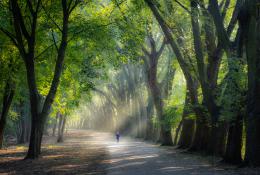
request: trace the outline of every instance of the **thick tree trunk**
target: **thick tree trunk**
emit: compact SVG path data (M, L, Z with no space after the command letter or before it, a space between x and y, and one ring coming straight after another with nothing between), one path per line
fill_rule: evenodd
M199 22L199 11L198 4L195 0L191 0L191 17L192 27L194 39L194 45L198 71L199 75L199 80L200 80L203 97L204 102L205 101L204 105L208 111L208 112L210 116L211 123L210 121L211 126L209 132L210 130L210 134L208 144L207 152L213 154L219 154L214 151L218 151L215 148L216 145L220 146L219 144L223 142L223 140L218 140L224 138L219 135L218 130L217 124L219 115L219 110L217 105L215 101L214 92L213 86L211 87L209 82L208 79L209 78L210 80L215 78L215 74L211 75L213 77L208 77L207 78L206 70L206 66L204 62L204 55L202 45L201 34ZM212 86L213 84L214 86L216 82L212 82Z
M166 116L164 114L163 108L164 106L162 98L162 96L157 79L157 71L158 61L164 49L166 44L164 40L163 42L159 50L160 51L157 51L155 42L151 34L148 38L151 48L151 52L149 53L143 46L143 51L147 58L143 58L144 64L145 62L145 67L147 75L147 85L153 101L156 111L157 116L160 124L160 129L159 142L161 142L161 145L164 146L168 145L169 146L173 145L171 130L171 124L167 121L165 120Z
M246 148L246 152L245 163L249 164L251 166L260 166L260 127L260 115L257 116L257 118L255 114L253 119L253 116L251 116L247 120L247 135Z
M174 142L173 140L173 145L176 146L179 138L180 132L182 125L183 122L181 120L177 127L175 131Z
M191 119L184 119L182 122L182 128L180 138L178 144L178 148L180 148L185 149L190 147L191 146L194 133L195 125L195 120Z
M153 63L153 61L152 60L151 67L149 73L149 83L148 83L150 88L151 94L153 98L153 102L155 106L156 111L160 124L160 137L159 139L162 145L164 146L168 145L169 146L173 145L172 139L171 128L170 124L166 121L165 122L165 118L163 110L163 102L161 96L160 90L158 86L156 76L157 78L156 72L157 74L157 63Z
M31 129L30 140L28 152L26 158L27 159L31 159L38 158L40 153L39 145L40 141L40 117L39 113L40 109L40 97L37 88L35 76L34 57L33 52L32 54L28 54L28 55L25 62L26 64L27 76L27 80L29 88L31 116L31 125L32 123Z
M239 115L238 115L235 121L230 122L229 127L228 133L228 137L227 142L225 156L224 154L223 160L228 163L237 164L241 163L242 159L241 155L242 143L243 122L243 116Z
M2 108L1 116L0 121L0 149L2 148L4 135L4 131L6 123L8 112L10 108L14 95L15 91L13 86L12 88L12 86L9 81L10 81L9 79L6 83L6 86L4 92Z
M37 89L35 67L34 60L35 62L35 54L36 38L38 14L41 8L41 0L34 1L35 9L31 8L28 8L28 12L31 24L30 31L27 30L26 25L23 19L24 17L18 2L15 0L10 1L11 8L10 8L13 15L13 24L15 32L15 37L20 54L23 58L26 66L27 75L27 79L29 90L31 110L31 115L32 125L31 129L30 142L28 152L26 158L33 159L38 158L41 150L41 143L44 127L44 125L55 97L56 92L59 84L64 62L66 48L67 46L68 30L69 16L74 9L78 5L79 1L75 1L73 4L69 3L65 0L61 0L61 4L63 13L63 17L62 32L61 41L58 49L58 53L54 72L54 76L52 80L51 86L43 106L41 109L40 105L40 99L39 94ZM32 3L28 1L27 3Z
M192 76L190 71L191 69L187 63L186 63L182 54L167 25L166 23L161 16L156 7L151 0L145 0L146 3L153 13L153 14L158 22L166 38L169 43L175 54L179 64L182 70L187 83L187 87L189 91L191 99L191 104L193 105L193 109L196 115L198 126L196 130L202 128L203 130L203 128L208 130L207 124L201 122L205 122L205 115L202 110L199 106L197 90L197 83ZM196 132L195 137L198 137L202 134L198 134L201 132L200 131ZM198 143L200 138L194 140L199 140L195 143Z
M150 82L149 84L151 92L151 94L153 98L153 102L155 106L156 111L160 124L160 136L159 141L160 141L162 145L173 145L171 132L171 128L170 124L167 123L167 121L165 121L163 111L163 103L160 95L160 91L156 84L154 82Z
M29 142L30 138L31 126L31 116L29 108L28 110L29 106L29 102L27 105L26 103L27 108L26 113L26 131L25 129L26 133L25 138L26 138L26 142Z
M208 146L207 150L206 150L208 154L222 156L225 154L226 143L227 131L227 126L225 122L219 122L217 126L212 126L210 129L210 133L208 142Z
M55 97L60 81L61 73L62 73L66 49L67 45L68 29L69 10L67 7L66 1L62 1L63 11L63 18L62 37L60 45L58 50L58 54L56 63L55 68L54 75L49 92L43 105L42 110L34 106L39 104L39 99L36 85L35 81L34 62L33 64L34 55L29 59L29 63L26 64L28 76L27 75L30 92L31 99L32 121L31 137L30 142L28 153L26 158L33 158L31 159L37 158L41 152L41 145L45 123L49 114L50 109Z
M180 138L178 144L178 148L180 148L185 149L190 147L191 145L194 133L195 123L193 119L188 119L190 113L191 115L190 106L189 94L187 91L186 95L184 107L182 117L182 128Z
M246 151L245 162L253 166L260 166L260 106L260 82L259 78L260 72L260 51L259 47L260 41L260 24L259 17L260 19L259 8L260 0L246 0L244 8L245 12L242 15L240 23L244 26L244 30L246 30L246 35L244 36L246 48L247 61L248 65L248 102L246 124L247 132L246 143Z
M196 128L193 141L192 140L192 144L189 150L192 151L206 151L208 146L209 130L210 129L206 121L196 120Z
M38 121L36 121L33 119L32 118L32 122L30 138L29 148L27 153L27 157L26 155L25 159L34 159L39 157L40 153L39 146L40 148L39 142L40 144L40 134L39 127L40 129Z

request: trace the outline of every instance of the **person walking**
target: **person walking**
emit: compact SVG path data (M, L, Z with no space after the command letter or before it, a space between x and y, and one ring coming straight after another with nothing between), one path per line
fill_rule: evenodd
M116 133L116 138L118 144L120 138L120 134L118 130Z

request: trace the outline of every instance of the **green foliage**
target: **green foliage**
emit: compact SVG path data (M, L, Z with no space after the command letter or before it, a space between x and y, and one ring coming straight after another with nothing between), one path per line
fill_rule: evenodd
M246 108L245 104L246 100L247 80L247 73L245 64L238 58L228 58L228 64L226 68L228 72L226 74L224 79L222 80L220 92L221 95L219 96L218 101L219 105L222 106L221 115L221 120L234 121L237 116L238 115L245 114Z
M164 111L164 122L168 124L170 124L170 126L175 126L179 123L181 119L182 109L180 108L174 107L176 106L172 106L170 107L166 107Z
M143 55L142 47L145 46L149 51L151 46L147 42L148 33L153 35L157 46L163 41L164 37L160 27L144 0L97 0L95 1L82 1L71 14L69 22L69 34L65 63L59 86L50 115L49 124L53 124L57 111L69 117L70 122L76 121L80 123L82 119L94 120L98 118L102 121L112 113L111 123L123 122L136 119L138 114L144 114L149 101L149 92L145 86L146 77L143 62L139 60ZM62 35L62 7L60 1L42 0L42 6L39 16L36 33L35 64L37 85L40 96L44 99L49 91L54 72L57 55L57 48L60 43ZM238 114L245 113L247 78L246 63L241 62L240 58L227 58L224 53L218 75L217 89L214 95L217 104L221 109L221 116L220 121L233 121ZM190 9L190 0L180 1L186 10L175 1L167 0L153 0L155 4L166 23L183 55L188 71L194 80L199 80L198 71L194 48L194 40L191 25L191 15L186 11ZM16 84L16 93L12 108L8 115L7 130L11 133L15 133L15 128L20 116L15 111L16 106L29 99L26 75L26 71L15 45L1 29L0 38L0 98L1 106L5 84L10 80ZM172 83L170 90L170 96L163 99L164 108L163 121L166 126L175 127L181 120L185 99L187 93L186 82L172 51L168 44L159 61L157 69L158 75L158 84L161 85L168 73L168 69L173 70L177 69L173 80L167 78L167 83ZM218 42L215 26L211 15L203 15L206 9L199 7L199 22L205 70L209 69L209 65L211 53L206 40L205 27L211 27L211 34L215 44ZM0 27L14 36L14 28L10 23L12 16L9 9L8 0L1 0L0 5ZM192 111L194 107L202 109L207 119L210 120L209 114L205 106L201 87L198 85L198 106L189 106L189 118L196 119ZM28 8L25 1L17 1L21 6L27 29L31 28ZM231 0L224 19L224 28L230 22L236 1ZM153 124L157 129L161 124L155 112L152 117ZM234 41L239 26L237 24L230 37ZM102 95L92 92L94 89L100 89ZM209 1L204 1L206 7ZM27 39L21 38L26 43Z
M8 116L5 128L5 135L9 135L16 136L17 128L17 124L19 120L19 116L20 117L18 113L16 111L12 110L10 110Z

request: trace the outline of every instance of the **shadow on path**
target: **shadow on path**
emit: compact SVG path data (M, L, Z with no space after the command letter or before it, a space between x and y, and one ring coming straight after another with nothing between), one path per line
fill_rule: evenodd
M45 142L43 147L42 156L39 160L23 160L24 155L25 157L27 147L23 147L19 146L9 148L5 150L0 150L0 174L21 174L25 175L60 174L82 174L101 175L106 174L104 165L103 161L107 156L106 148L96 140L98 136L95 132L77 131L70 131L66 138L64 143L59 144L55 143L56 138L49 137L45 138Z
M260 171L256 169L237 169L233 167L224 168L219 166L214 166L209 162L216 162L216 160L209 160L209 157L205 158L198 155L189 154L181 153L181 151L173 148L174 147L159 147L158 145L146 143L138 140L127 138L122 139L120 143L115 142L111 135L111 141L107 143L107 147L109 151L110 155L110 159L106 160L106 163L108 167L108 175L260 175ZM211 159L215 159L213 156Z
M116 143L115 136L107 133L79 130L71 130L66 136L65 142L61 144L57 144L54 137L45 137L43 148L42 158L33 161L29 160L24 161L23 158L25 155L27 147L25 146L14 146L4 150L0 150L0 174L9 174L36 175L53 174L100 175L186 175L260 175L260 169L237 169L233 167L212 166L211 162L216 162L214 160L196 155L182 153L172 147L160 147L157 145L148 143L138 140L123 137L120 141L120 143Z

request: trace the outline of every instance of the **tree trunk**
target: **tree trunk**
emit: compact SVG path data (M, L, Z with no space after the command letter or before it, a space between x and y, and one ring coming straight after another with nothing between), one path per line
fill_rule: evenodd
M35 72L34 61L33 62L34 57L33 55L29 55L26 59L27 80L29 87L30 102L31 116L31 125L32 123L31 129L30 140L28 152L26 158L27 159L31 159L38 158L40 153L39 146L40 140L39 142L40 136L40 117L39 113L40 105L40 97L38 93L35 76Z
M59 114L57 111L56 116L54 123L52 134L52 136L55 136L57 125Z
M148 104L146 108L147 112L146 111L147 115L146 126L147 126L146 128L146 132L145 136L146 135L145 139L148 140L152 140L153 136L153 124L152 120L153 110L153 103L150 95L148 99Z
M60 121L61 119L61 125L60 125L58 137L57 142L59 143L64 141L63 137L64 135L65 126L66 122L66 116L62 115L61 116Z
M213 88L216 82L212 82L212 87L207 78L211 79L209 80L214 79L215 75L216 74L210 75L213 77L207 77L206 70L206 66L204 60L204 55L202 45L201 33L200 29L199 18L199 11L198 4L195 0L191 0L191 19L194 42L195 53L197 62L197 65L202 92L203 96L203 100L206 101L203 104L206 108L210 116L211 123L210 121L211 128L209 130L210 134L208 143L207 152L213 154L218 154L220 153L214 151L221 151L214 148L217 146L221 146L218 144L220 144L225 140L220 140L218 139L223 139L224 135L219 135L218 128L217 124L219 116L219 109L215 101L214 90ZM221 147L222 149L222 144Z
M20 119L21 131L20 136L18 140L18 143L21 144L25 143L26 141L26 122L24 109L25 107L24 103L26 102L20 101Z
M224 161L228 163L237 164L241 163L242 159L241 155L242 143L243 122L243 117L242 115L238 115L235 121L230 122L229 126L227 143L226 147L226 151L224 157Z
M69 17L69 13L70 9L67 8L67 6L66 1L62 1L63 13L63 17L62 38L59 47L54 73L54 77L53 77L50 89L42 108L41 112L39 112L39 109L35 107L35 104L39 104L39 100L37 96L39 94L34 92L37 88L35 81L34 63L30 64L26 64L28 75L28 79L29 89L33 92L30 92L31 98L32 120L32 127L30 143L28 153L26 158L33 158L31 159L37 158L41 152L41 144L43 135L44 127L46 121L52 104L54 100L60 81L60 78L62 73L65 56L65 52L67 47L68 29ZM33 55L29 62L33 61L34 57ZM30 87L31 84L33 84L33 87ZM33 81L31 80L34 79Z
M260 127L260 115L258 115L257 118L253 118L251 115L249 119L247 119L247 129L246 150L245 163L249 164L251 166L260 166ZM253 116L256 117L256 116L257 115Z
M174 146L176 146L178 141L179 135L182 125L183 122L181 120L179 124L178 125L178 126L175 131L175 135L173 143Z
M195 124L193 119L190 119L188 118L191 113L189 104L190 106L189 94L190 93L186 92L186 95L184 107L182 117L182 128L180 138L178 143L178 147L181 148L185 149L190 147L191 145L194 133Z
M63 119L63 115L59 113L59 117L58 128L58 138L61 134L61 131Z
M171 131L171 127L169 123L165 120L165 118L163 110L163 102L161 96L160 90L157 83L157 64L152 62L151 65L151 67L149 73L149 85L151 93L155 107L156 111L160 124L160 137L159 139L163 147L164 146L169 146L173 145Z
M192 151L203 151L207 150L208 141L209 135L209 127L206 123L205 121L197 120L196 121L196 128L193 141L192 140L192 144L189 150Z
M225 153L226 140L227 134L227 126L225 122L219 122L217 126L212 126L210 129L210 133L208 143L207 153L212 155L223 156Z
M153 13L153 14L158 22L165 36L176 56L178 62L181 68L187 83L187 87L189 91L191 99L191 104L193 105L193 109L196 115L198 125L197 129L201 130L200 129L200 128L209 130L208 129L207 124L201 121L206 122L205 117L205 115L202 110L199 106L197 90L197 83L196 81L191 74L189 65L186 63L182 54L167 25L166 23L161 16L156 7L151 0L145 0L146 3ZM196 132L195 137L199 137L201 132L200 131ZM199 138L195 139L199 144Z
M11 10L13 17L13 23L15 34L16 45L20 53L24 60L26 66L27 78L28 85L30 98L32 127L31 128L30 142L28 152L26 158L31 159L38 158L41 151L41 143L44 127L44 125L55 97L60 80L61 75L63 68L64 61L67 44L68 32L69 16L74 9L78 5L79 1L75 1L72 5L71 3L68 4L66 0L61 0L61 3L63 15L62 18L63 21L61 34L62 32L60 45L59 45L57 58L55 66L54 74L49 92L42 108L40 108L40 99L39 94L37 89L35 67L34 60L35 62L35 52L36 40L37 28L38 14L40 10L42 5L40 0L34 2L36 5L36 9L28 8L28 13L30 20L31 24L30 31L28 31L26 25L23 20L24 16L19 5L18 1L14 0L10 1ZM27 3L32 3L28 1Z
M6 83L6 84L4 92L2 108L1 116L0 121L0 149L2 148L4 135L4 130L6 123L8 112L10 108L14 95L15 91L13 86L12 88L13 85L10 84L10 80L9 79Z
M246 21L239 21L244 25L244 29L246 30L245 40L247 60L248 66L248 102L246 124L247 132L246 143L246 151L245 162L253 166L260 166L260 106L260 83L259 79L260 71L260 51L259 47L260 43L260 33L259 16L260 18L259 10L259 6L260 0L246 0L245 5L246 13L243 14L243 19L246 19Z
M26 129L25 127L26 131L25 129L26 133L26 137L25 135L26 139L26 142L29 142L30 138L31 126L31 116L29 108L28 110L29 106L29 104L30 103L26 102L26 114L25 112L26 118Z

